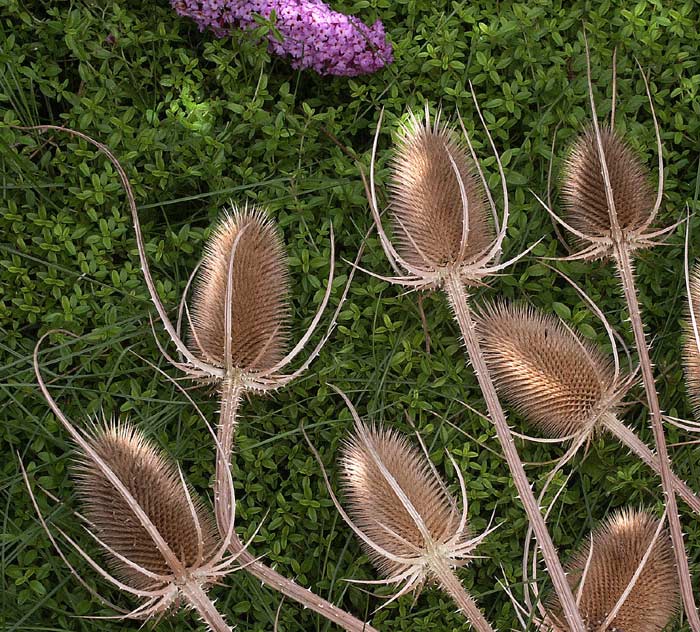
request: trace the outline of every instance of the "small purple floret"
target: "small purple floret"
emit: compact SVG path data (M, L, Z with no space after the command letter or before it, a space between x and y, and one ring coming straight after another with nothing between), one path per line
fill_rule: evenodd
M256 28L255 14L269 19L274 10L276 17L275 26L283 38L281 42L270 33L268 37L269 49L274 54L290 57L293 68L298 69L312 68L322 75L355 76L375 72L393 61L392 45L387 41L383 24L378 19L370 28L355 17L334 11L321 0L171 0L171 4L179 15L193 19L202 31L208 27L217 37L224 37L235 27L246 29Z

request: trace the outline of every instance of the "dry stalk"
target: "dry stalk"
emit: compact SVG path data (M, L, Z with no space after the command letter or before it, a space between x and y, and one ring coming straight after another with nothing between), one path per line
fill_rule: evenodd
M439 113L431 124L427 106L423 123L411 114L410 123L404 127L393 158L390 211L397 247L392 244L382 227L375 188L374 170L381 117L379 121L372 151L369 182L365 181L369 202L385 254L394 270L404 269L408 276L380 277L387 281L417 289L440 288L445 292L452 309L521 501L534 531L555 589L561 600L567 620L575 632L584 632L585 628L554 545L516 449L512 435L485 362L471 312L465 287L483 284L484 278L505 268L513 262L498 263L508 219L508 199L506 182L500 159L475 99L476 108L496 157L502 184L504 203L503 219L500 223L493 199L465 128L461 124L466 147L446 125L441 124Z

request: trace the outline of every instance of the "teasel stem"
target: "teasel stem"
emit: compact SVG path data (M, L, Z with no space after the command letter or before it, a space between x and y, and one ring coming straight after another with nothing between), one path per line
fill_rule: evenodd
M202 620L209 628L213 632L231 632L232 628L228 625L211 600L198 583L188 582L180 587L181 594L200 616Z
M563 612L572 632L585 632L585 627L564 570L525 472L492 380L483 356L468 302L468 296L463 283L457 274L449 274L445 280L443 288L446 293L462 335L465 346L484 398L515 485L535 535L556 592L562 605Z
M688 621L693 632L700 632L700 620L694 600L692 582L683 537L674 490L674 485L663 427L663 423L649 351L644 332L637 294L630 252L622 240L616 242L615 257L622 284L639 358L643 382L651 415L651 423L657 451L658 467L666 502L669 526L679 578L682 598ZM603 160L604 178L606 175L606 168Z
M229 548L230 553L237 556L238 564L264 584L321 615L349 632L377 632L376 629L295 582L283 576L263 563L247 550L238 536L234 531ZM214 487L215 493L215 514L220 533L227 533L229 528L229 515L226 510L232 500L224 482L226 479L225 468L230 467L237 413L245 388L235 376L224 380L222 385L219 426L217 432L221 449L217 461Z
M435 556L435 558L430 560L428 567L431 574L443 590L450 595L453 600L458 606L461 612L468 620L473 627L478 632L494 632L494 629L481 612L478 606L466 590L452 568L448 564L445 559L439 556Z
M600 417L600 423L622 443L626 446L657 474L661 473L661 465L658 457L637 435L633 430L628 427L613 413L607 413ZM672 472L671 474L672 484L676 494L682 498L694 512L700 513L700 499L688 485Z

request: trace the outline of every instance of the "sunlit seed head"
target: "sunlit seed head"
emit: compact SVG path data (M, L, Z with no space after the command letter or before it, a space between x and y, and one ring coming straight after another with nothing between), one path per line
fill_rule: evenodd
M549 436L559 438L575 434L585 429L594 415L601 413L601 407L615 405L615 385L613 364L594 344L578 337L568 330L559 319L529 306L499 302L484 307L476 320L485 358L498 392L532 423Z
M602 173L594 127L590 125L576 140L565 163L562 184L562 193L565 210L565 219L572 228L589 237L611 237L612 226ZM618 224L621 230L631 233L643 227L652 215L656 196L650 184L648 171L628 144L612 129L601 126L600 131L602 144L608 170Z
M438 115L432 124L428 121L419 121L414 117L398 138L392 164L390 212L393 219L395 240L399 254L412 265L433 270L450 265L473 262L491 243L495 237L491 223L485 193L468 150L449 127L440 123ZM461 178L468 202L469 231L466 248L460 254L463 230L463 202L457 172Z
M352 520L369 538L392 555L409 558L421 557L432 545L445 544L459 532L461 518L456 502L433 471L424 455L409 443L405 436L394 430L383 426L362 426L357 428L345 444L341 458L343 490ZM426 541L402 501L387 481L372 455L373 451L396 481L426 525L432 542ZM390 576L405 568L366 545L367 552L381 573ZM457 544L468 540L468 534L463 532L457 540Z
M696 266L690 276L690 294L689 298L694 320L689 313L685 326L684 354L686 382L688 393L695 412L696 419L700 419L700 351L699 347L700 341L700 333L695 331L693 320L696 326L700 329L700 266Z
M284 245L277 226L261 211L251 208L234 208L231 213L224 216L207 244L192 303L192 329L190 333L190 345L194 353L204 361L224 368L227 364L225 356L226 340L225 326L227 289L232 250L239 233L240 237L235 250L232 270L231 331L231 366L246 371L261 371L273 367L284 355L288 341L290 326L289 279Z
M96 429L89 439L89 444L120 480L143 510L184 567L195 568L200 562L198 557L200 537L176 466L135 428L125 423L102 425ZM135 513L98 466L85 454L81 454L74 467L76 489L84 507L84 514L91 525L91 531L111 549L152 573L168 575L173 572ZM196 516L200 526L204 559L210 558L217 545L216 529L213 519L199 498L191 494ZM114 572L133 587L144 588L153 583L152 579L111 554L106 552Z
M596 529L566 567L570 584L576 595L592 546L593 550L581 595L580 610L589 630L597 631L624 592L653 540L659 522L657 518L644 511L627 509L617 513ZM641 573L628 597L618 612L608 630L619 630L625 632L661 632L677 614L680 602L679 589L671 540L666 530L662 530ZM555 598L547 607L558 624L554 628L561 632L568 632L558 603Z

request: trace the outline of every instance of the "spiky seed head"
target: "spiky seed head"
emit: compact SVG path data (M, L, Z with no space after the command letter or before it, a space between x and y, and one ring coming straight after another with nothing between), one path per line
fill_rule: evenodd
M408 442L407 438L391 428L363 424L357 426L344 445L341 457L343 491L348 503L350 516L359 529L374 542L393 555L406 558L418 558L432 547L452 543L456 545L468 540L468 533L459 534L460 514L455 500L431 468L425 456ZM379 468L372 452L376 453L380 461L396 481L423 520L430 535L431 542L426 542L408 511ZM406 568L387 558L373 548L363 543L371 559L380 572L389 577Z
M595 238L611 237L613 228L610 216L594 127L590 124L575 142L565 163L562 184L562 191L567 223L584 235ZM641 228L650 220L655 204L655 195L649 180L649 173L633 150L617 132L608 127L600 126L601 139L609 176L619 228L626 233L633 233Z
M191 348L203 360L224 368L227 364L225 354L226 335L225 328L227 287L233 246L240 233L240 238L235 249L232 274L231 327L231 366L246 371L261 371L273 367L284 355L289 336L290 324L289 281L284 245L277 226L259 208L234 208L220 222L207 244L192 302L192 315Z
M693 319L689 313L685 326L684 355L685 365L686 385L696 418L700 420L700 350L697 345L700 336L696 334L693 325ZM700 266L696 265L690 276L690 308L696 324L700 329Z
M420 268L438 269L446 266L473 262L491 243L495 236L492 229L484 190L475 172L475 166L467 149L452 129L440 123L438 114L432 123L427 119L421 122L415 116L399 136L393 157L390 188L391 204L390 208L398 252L409 263ZM462 180L468 202L468 239L465 251L460 254L463 229L463 201L455 166Z
M176 466L135 428L126 422L99 425L89 438L89 444L120 480L147 515L162 537L186 569L196 568L200 561L198 557L200 537ZM172 570L133 510L95 462L82 453L74 466L76 488L93 533L109 547L132 562L153 573L172 576ZM210 559L218 543L215 524L211 515L197 496L191 492L195 513L200 526L204 560ZM147 588L154 580L109 553L110 565L118 576L134 588Z
M486 305L476 319L485 359L499 393L532 423L549 436L559 438L576 434L588 428L599 414L615 407L622 393L615 381L613 364L593 343L578 337L565 327L558 318L526 305L497 302Z
M597 632L629 584L653 540L660 520L643 510L626 509L615 514L596 529L566 567L569 582L576 595L592 548L592 552L581 595L580 610L589 631ZM680 601L677 575L671 541L665 528L660 534L631 592L608 628L608 632L661 632L676 615ZM561 632L568 632L569 628L564 623L560 606L555 599L549 605L549 611L557 622L555 629Z

